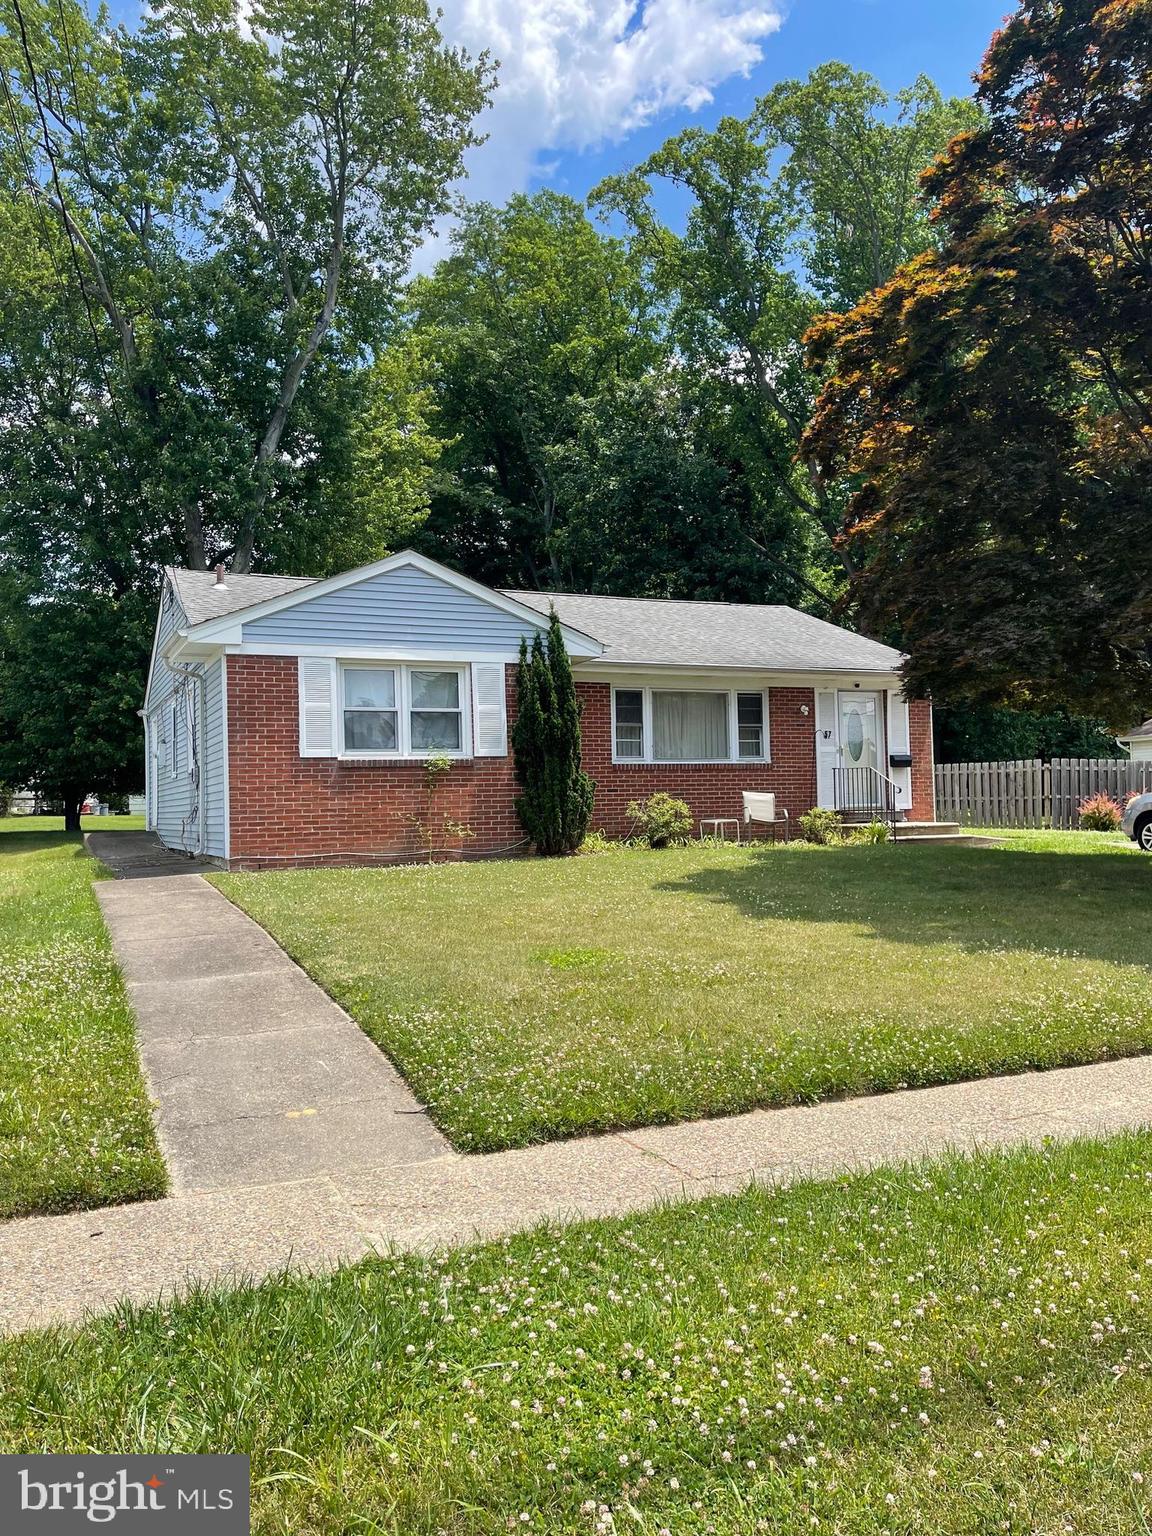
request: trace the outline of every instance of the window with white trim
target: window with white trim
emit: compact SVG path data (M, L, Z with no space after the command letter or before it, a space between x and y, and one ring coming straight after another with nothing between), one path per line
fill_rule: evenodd
M767 695L765 691L704 689L622 688L613 689L613 757L618 762L685 763L768 761Z
M173 698L169 712L167 749L169 773L172 778L178 777L179 770L178 761L178 734L179 708L177 700Z
M644 690L617 689L615 693L615 754L618 758L644 760Z
M741 692L736 695L738 746L738 757L743 760L762 760L766 755L765 744L764 692Z
M348 665L341 666L341 755L351 757L426 757L433 754L464 756L468 748L462 667Z

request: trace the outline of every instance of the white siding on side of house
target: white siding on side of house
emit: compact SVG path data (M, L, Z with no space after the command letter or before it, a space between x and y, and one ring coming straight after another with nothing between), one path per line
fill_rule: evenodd
M227 775L224 658L220 657L207 665L205 672L202 768L203 780L204 836L203 852L216 857L227 857Z
M178 679L162 654L173 633L184 620L184 613L166 581L161 596L151 680L147 700L149 754L146 771L154 784L154 830L166 845L180 849L191 810L195 803L192 783L184 769L187 750L187 729L177 689ZM177 772L171 771L174 752Z
M154 830L167 846L187 852L203 852L218 857L227 857L227 772L224 658L190 664L187 672L173 670L160 652L186 618L167 582L161 600L154 662L146 709L148 723L146 771L150 790L149 802L154 809Z

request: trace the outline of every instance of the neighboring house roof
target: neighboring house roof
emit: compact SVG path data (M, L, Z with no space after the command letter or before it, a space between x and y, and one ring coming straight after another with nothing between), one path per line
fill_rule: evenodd
M1152 718L1117 737L1121 741L1135 739L1152 738Z
M189 623L193 625L224 616L234 611L252 606L313 584L317 579L274 575L238 575L227 573L224 587L217 586L214 573L169 567L168 573Z
M606 646L601 663L763 668L776 671L838 671L891 673L899 669L904 659L899 651L786 606L683 600L618 598L586 594L507 591L510 596L545 613L553 606L561 622L593 635Z

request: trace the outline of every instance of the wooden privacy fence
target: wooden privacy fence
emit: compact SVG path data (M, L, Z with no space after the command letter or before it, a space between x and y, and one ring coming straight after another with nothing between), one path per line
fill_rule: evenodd
M1128 793L1152 791L1152 761L1131 761L1127 759L1055 759L1048 763L1038 760L940 764L935 769L936 811L938 819L976 826L1073 829L1079 825L1078 806L1084 798L1097 792L1107 793L1123 805Z

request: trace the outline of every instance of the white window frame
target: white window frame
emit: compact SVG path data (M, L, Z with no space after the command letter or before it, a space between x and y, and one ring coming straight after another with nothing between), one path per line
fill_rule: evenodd
M335 703L337 719L337 754L339 758L354 761L426 761L429 757L444 756L460 760L472 758L472 709L469 669L467 665L435 661L409 662L351 660L339 662L337 668L337 697ZM345 692L344 673L349 670L362 671L390 671L395 677L398 746L396 750L387 752L354 750L345 746ZM413 750L411 744L411 674L416 671L451 672L458 676L459 713L461 717L461 748L455 749Z
M712 765L771 764L770 707L769 688L710 686L700 684L689 686L631 684L623 682L611 686L611 728L612 762L622 766L666 767ZM721 694L727 696L730 755L726 758L690 759L661 759L653 757L652 694L663 692L679 694L692 693ZM641 693L643 714L642 735L642 752L640 756L620 756L617 751L616 726L616 696L618 692ZM739 730L737 698L745 694L758 694L762 700L762 755L739 757Z

